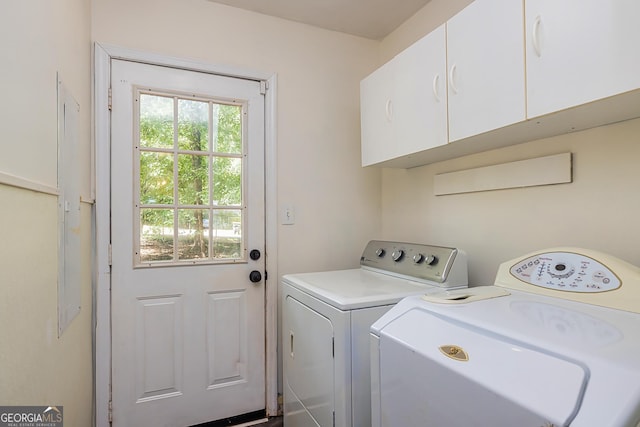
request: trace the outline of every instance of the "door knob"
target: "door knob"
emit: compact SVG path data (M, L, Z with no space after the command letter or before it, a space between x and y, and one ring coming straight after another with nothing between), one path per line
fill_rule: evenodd
M260 272L256 270L250 272L249 278L251 282L256 283L260 282L262 280L262 276Z

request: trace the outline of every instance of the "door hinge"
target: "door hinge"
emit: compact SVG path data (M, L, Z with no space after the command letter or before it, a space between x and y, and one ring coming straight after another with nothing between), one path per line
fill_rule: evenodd
M112 109L112 88L109 88L108 91L108 110L111 111Z
M260 82L260 93L263 95L265 95L268 88L268 82L263 80L261 81Z
M109 244L108 247L108 265L111 266L112 266L112 244Z
M112 401L111 399L108 403L108 422L111 423L113 422L113 414L112 405Z

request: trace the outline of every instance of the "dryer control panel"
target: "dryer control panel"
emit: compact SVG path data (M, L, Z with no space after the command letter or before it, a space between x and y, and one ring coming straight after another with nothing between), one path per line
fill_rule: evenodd
M465 252L459 249L422 244L373 240L366 245L360 260L361 267L382 273L445 288L451 288L468 287L467 260Z
M586 249L567 247L560 247L532 253L501 264L495 279L495 286L544 295L617 309L640 313L640 268L608 254Z
M512 266L510 270L511 274L522 281L541 287L572 292L603 292L617 289L621 284L620 279L607 267L598 261L582 254L567 252L548 252L537 255L531 256Z

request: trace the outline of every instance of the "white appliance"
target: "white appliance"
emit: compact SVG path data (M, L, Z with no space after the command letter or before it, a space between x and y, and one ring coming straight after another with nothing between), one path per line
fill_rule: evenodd
M370 241L361 256L359 269L287 275L282 280L282 344L284 376L284 426L289 427L371 427L369 344L369 331L371 324L404 297L467 286L467 262L465 253L457 249L418 244L378 241Z
M606 254L578 248L553 248L501 264L494 285L406 298L376 322L371 328L372 372L372 426L426 426L559 427L640 427L640 269Z

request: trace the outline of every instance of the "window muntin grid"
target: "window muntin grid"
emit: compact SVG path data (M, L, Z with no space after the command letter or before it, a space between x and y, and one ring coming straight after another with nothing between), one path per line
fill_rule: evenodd
M134 155L136 168L134 191L136 200L134 216L136 220L134 265L138 267L214 263L246 262L246 204L244 200L246 184L246 102L227 100L148 90L136 89Z

